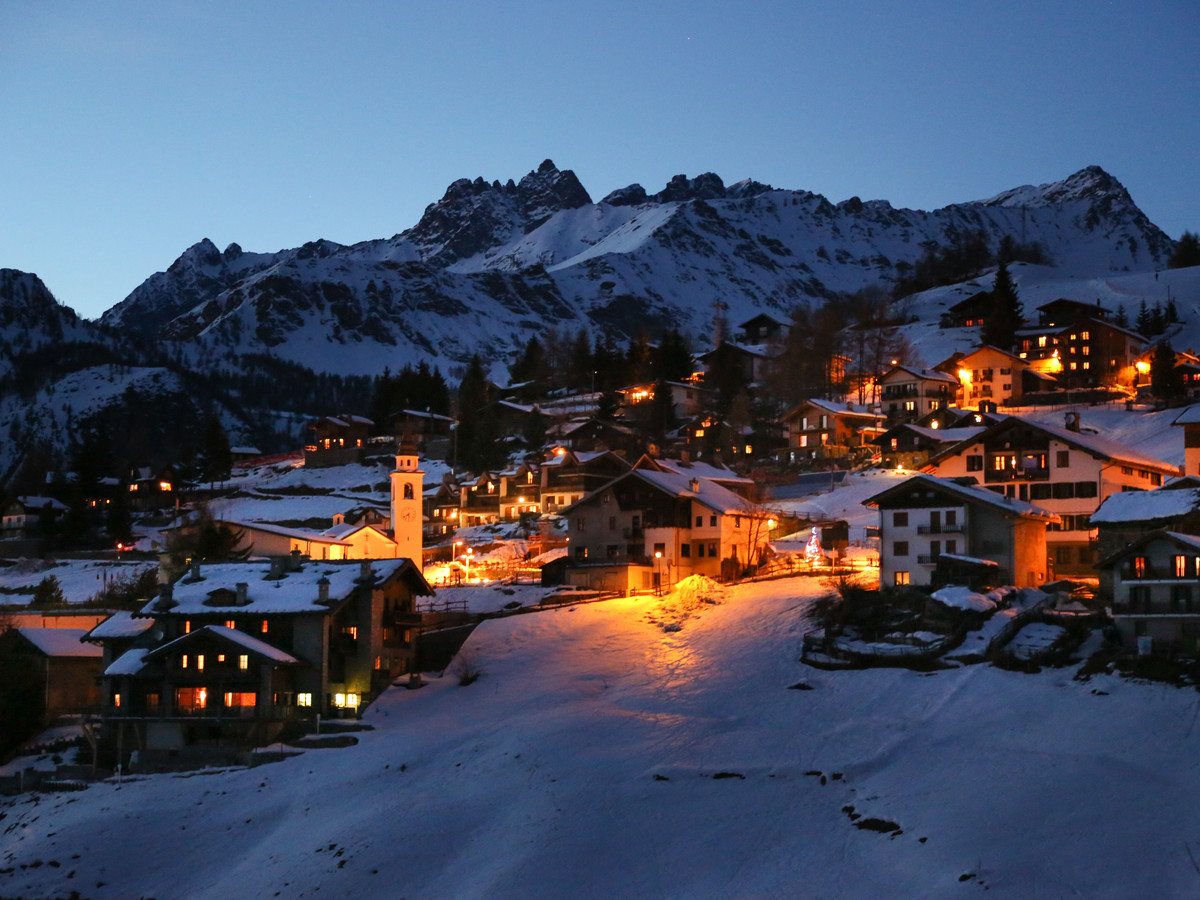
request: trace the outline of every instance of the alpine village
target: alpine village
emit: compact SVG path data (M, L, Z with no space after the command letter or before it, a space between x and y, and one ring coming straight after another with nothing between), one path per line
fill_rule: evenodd
M62 790L116 777L267 763L314 748L354 744L366 712L385 692L418 691L443 675L468 686L482 675L464 649L481 623L624 600L725 595L771 579L820 593L795 637L796 652L811 670L992 665L1021 672L1073 663L1188 680L1200 651L1200 354L1200 247L1191 233L1174 242L1147 220L1115 178L1100 169L927 213L717 178L679 176L655 195L634 184L595 203L571 173L547 161L516 183L458 180L414 227L389 240L344 247L324 240L272 254L200 242L93 323L57 302L34 274L0 270L0 408L7 437L0 461L0 791Z

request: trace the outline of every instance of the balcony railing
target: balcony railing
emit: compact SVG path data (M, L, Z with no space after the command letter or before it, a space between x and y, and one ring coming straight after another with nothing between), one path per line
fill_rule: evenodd
M919 554L917 557L917 563L920 565L936 565L940 554Z
M950 533L948 534L959 534L963 532L963 524L952 523L954 524L928 525L922 525L918 526L918 534L924 535Z

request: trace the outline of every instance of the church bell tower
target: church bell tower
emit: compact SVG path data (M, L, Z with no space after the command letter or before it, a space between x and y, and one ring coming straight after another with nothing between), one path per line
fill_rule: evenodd
M419 457L415 446L407 436L400 446L396 458L396 468L391 474L391 521L394 538L397 547L396 556L411 558L419 568L422 564L422 538L423 520L422 497L424 473L419 469Z

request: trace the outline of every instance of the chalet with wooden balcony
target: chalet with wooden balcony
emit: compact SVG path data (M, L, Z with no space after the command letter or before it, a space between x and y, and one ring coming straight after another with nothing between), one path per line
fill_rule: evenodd
M1056 323L1021 329L1016 334L1017 354L1035 371L1054 376L1059 387L1070 390L1103 387L1136 387L1138 376L1136 363L1148 344L1146 338L1131 330L1094 316L1081 318L1064 325Z
M819 399L810 399L799 404L784 415L781 421L786 436L788 457L793 462L803 460L825 460L848 462L872 453L871 442L882 433L884 417L881 409L847 402L840 403Z
M767 551L772 518L770 512L716 482L647 466L632 469L562 510L567 521L569 537L567 579L573 585L623 592L665 588L695 573L718 578L739 574L748 566L759 565Z
M1034 503L1058 515L1060 522L1051 524L1047 540L1050 576L1089 575L1098 557L1093 541L1097 534L1089 521L1102 502L1114 493L1160 487L1166 479L1178 474L1178 468L1098 434L1083 429L1078 412L1068 413L1066 427L1049 426L1009 416L979 433L931 456L923 471L943 477L974 477L990 490L1018 500Z
M143 765L231 753L275 739L289 721L354 715L397 676L411 669L419 620L414 598L433 595L418 566L406 558L349 563L309 562L296 557L261 563L232 563L193 568L175 583L161 585L161 593L134 617L152 620L153 627L135 635L131 627L97 628L90 635L99 642L125 641L128 648L108 664L103 673L103 708L97 723L97 746L114 762L137 750Z
M325 416L308 426L313 433L313 441L305 447L305 465L309 467L325 467L349 464L359 461L360 452L367 442L374 426L373 420L355 415Z
M1028 367L1028 363L1015 354L999 348L985 345L955 358L946 365L937 367L958 378L959 384L955 404L962 409L979 408L981 404L993 403L999 405L1012 404L1019 400L1024 391L1023 373Z
M1200 537L1167 530L1160 530L1148 534L1100 562L1098 568L1109 573L1111 578L1111 612L1114 623L1126 646L1140 651L1181 652L1194 657L1200 650Z
M567 448L557 448L540 464L541 478L541 500L543 513L556 513L576 502L595 489L630 469L631 465L626 459L611 451L577 451Z
M897 484L864 501L864 505L880 510L880 583L884 585L934 585L947 583L938 577L939 570L960 572L971 567L992 572L996 583L1035 586L1046 582L1046 528L1059 520L1052 512L969 483L967 479L947 479L921 474Z
M897 365L879 378L880 394L883 412L889 425L918 419L933 411L953 405L959 385L957 377L932 369L921 369Z

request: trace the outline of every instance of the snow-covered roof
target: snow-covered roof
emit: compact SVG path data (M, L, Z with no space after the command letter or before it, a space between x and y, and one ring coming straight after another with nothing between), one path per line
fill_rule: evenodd
M154 649L149 655L157 656L166 654L172 648L185 645L198 639L202 635L208 634L227 641L241 648L280 664L299 664L299 659L247 633L222 625L207 625Z
M935 466L943 459L966 451L979 436L989 436L1010 427L1029 427L1071 446L1090 452L1100 457L1170 475L1178 474L1178 467L1143 453L1117 441L1088 431L1076 431L1063 427L1050 425L1015 416L1011 416L994 424L979 435L967 439L941 451L930 459L927 465Z
M81 642L87 629L75 628L22 627L17 629L19 634L46 656L53 657L84 658L99 658L102 654L102 648L96 645Z
M221 518L217 521L237 529L254 530L309 542L331 544L346 545L346 542L323 533L309 530L290 528L269 523L245 521Z
M977 612L989 612L997 607L996 602L983 595L961 586L948 586L932 593L931 598L948 607Z
M559 512L565 514L582 504L588 503L592 497L621 480L632 477L637 478L672 496L683 499L690 498L716 512L724 514L754 515L754 506L743 497L713 480L692 475L647 468L636 468L622 475Z
M28 495L17 498L26 509L43 509L48 508L55 511L65 511L69 508L65 504L55 498L43 496Z
M319 602L319 581L323 578L329 580L329 597L336 603L352 593L361 574L363 561L336 562L330 561L309 561L298 571L284 573L282 578L268 579L270 565L262 562L215 564L201 567L201 580L193 581L186 576L173 584L172 599L175 604L167 612L172 615L212 615L232 611L240 615L321 613L328 609L328 605ZM215 590L224 589L236 592L239 582L247 585L247 604L235 606L216 606L205 603ZM370 560L370 570L375 580L384 580L412 564L407 558ZM140 610L140 616L162 615L157 597Z
M978 486L960 484L955 481L926 474L918 474L863 501L865 505L876 507L879 501L904 494L914 489L924 487L959 498L965 502L987 506L1011 516L1040 519L1055 522L1059 521L1058 515L1035 505Z
M1090 518L1091 523L1111 524L1137 522L1149 522L1175 519L1200 509L1200 488L1181 488L1180 489L1120 492L1110 495Z
M958 385L958 378L936 370L925 368L919 369L903 365L897 365L888 372L884 374L880 380L889 380L894 373L902 372L921 380L936 381Z
M987 426L969 426L941 429L914 425L910 423L904 423L901 427L934 442L947 443L955 443L972 438L985 430Z
M689 477L704 478L720 482L746 484L753 484L753 479L739 474L723 465L718 466L704 461L685 461L673 459L653 458L654 464L664 470Z
M808 405L822 410L829 414L850 418L865 418L873 420L885 418L883 412L865 405L846 402L840 403L823 399L812 398L799 403L784 418L791 418L794 413Z
M140 672L144 665L144 659L149 650L144 648L134 648L125 652L106 668L103 674L107 676L132 676Z
M130 639L139 636L153 625L153 621L142 618L134 618L132 613L125 611L119 611L108 617L85 634L84 640L91 641L98 641L118 639Z
M1180 412L1174 419L1172 424L1177 425L1200 424L1200 402L1187 407Z

